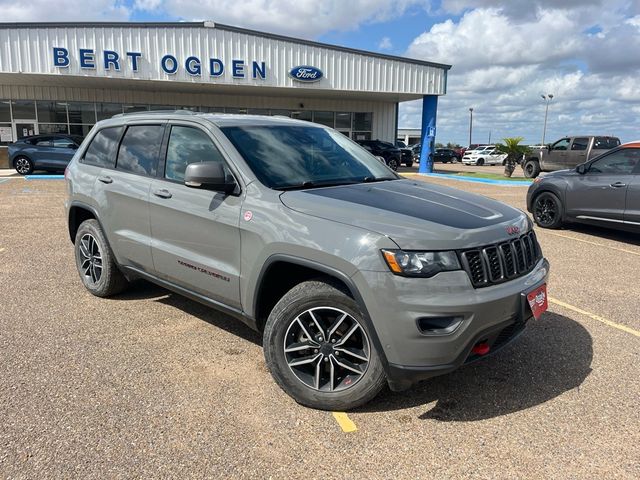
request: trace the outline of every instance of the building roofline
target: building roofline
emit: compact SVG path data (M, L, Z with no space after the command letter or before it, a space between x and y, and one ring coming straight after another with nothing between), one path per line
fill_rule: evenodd
M210 21L202 22L0 22L0 29L43 28L103 28L107 27L126 28L212 28L278 40L349 53L414 64L450 70L451 65L432 62L406 57L385 54L324 43L282 35L264 32L217 23Z

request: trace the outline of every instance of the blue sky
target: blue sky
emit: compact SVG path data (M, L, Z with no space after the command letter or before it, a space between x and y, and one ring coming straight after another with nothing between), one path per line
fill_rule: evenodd
M613 134L625 141L639 139L638 126L640 119L640 84L637 80L640 56L640 0L249 0L56 0L56 9L52 10L50 0L32 0L28 3L0 0L3 21L159 21L206 20L367 50L451 64L447 95L440 98L438 114L438 141L468 143L468 108L474 107L474 141L486 141L490 131L493 139L521 135L527 143L540 143L545 104L540 94L553 93L546 138L552 140L568 134ZM401 103L399 122L401 127L420 127L420 102Z

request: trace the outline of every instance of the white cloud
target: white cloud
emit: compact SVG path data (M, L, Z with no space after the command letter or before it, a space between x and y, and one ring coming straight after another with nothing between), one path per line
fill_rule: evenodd
M453 64L449 75L448 94L440 99L438 115L438 141L468 143L469 107L474 107L474 141L487 141L490 131L493 140L509 136L523 136L528 143L538 143L542 135L545 103L539 95L552 92L555 96L550 105L546 140L573 133L598 133L617 134L624 140L635 139L640 110L634 103L640 103L640 83L637 79L640 58L630 53L640 49L640 16L634 16L639 2L630 3L623 0L614 0L607 10L599 8L600 1L582 2L558 0L500 2L485 0L445 0L442 6L444 10L464 12L459 21L445 20L414 39L407 51L408 56ZM399 126L415 127L420 125L420 103L401 104ZM514 15L514 7L522 6L522 15Z
M392 42L390 38L385 36L381 40L378 45L378 48L382 50L389 50L393 48L393 46Z
M144 4L151 3L154 10L160 8L171 16L186 20L206 20L306 38L313 38L325 32L335 30L342 31L355 29L361 24L371 22L380 22L401 16L409 6L424 3L424 0L331 0L322 1L314 0L217 0L213 2L198 0L140 0L135 7L141 10L146 10Z
M20 22L91 21L125 21L129 19L130 10L122 1L104 0L88 0L81 2L70 0L60 0L53 3L48 0L32 0L28 2L17 2L13 0L0 0L0 6L1 18L3 22Z

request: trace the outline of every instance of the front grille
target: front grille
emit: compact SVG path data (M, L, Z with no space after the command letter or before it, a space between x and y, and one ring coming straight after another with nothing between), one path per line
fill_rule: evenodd
M468 274L475 288L490 286L523 276L531 271L542 255L535 234L533 230L515 239L506 242L460 252L463 267Z

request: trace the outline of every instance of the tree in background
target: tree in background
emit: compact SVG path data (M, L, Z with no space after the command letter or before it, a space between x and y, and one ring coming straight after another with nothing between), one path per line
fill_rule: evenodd
M503 139L503 143L496 145L496 149L500 152L507 155L504 165L505 166L504 173L504 177L511 177L516 165L520 162L524 155L528 154L530 150L529 147L520 144L524 137L510 137Z

